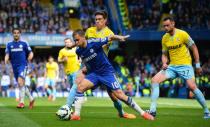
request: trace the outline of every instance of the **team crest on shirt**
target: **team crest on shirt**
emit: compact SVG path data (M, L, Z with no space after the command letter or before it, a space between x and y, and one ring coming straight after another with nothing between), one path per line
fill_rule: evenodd
M180 40L180 38L176 38L177 42L181 41Z
M23 45L19 45L19 48L23 48Z
M11 44L10 48L14 48L13 44L12 46Z
M90 53L93 53L95 51L92 49L90 49Z

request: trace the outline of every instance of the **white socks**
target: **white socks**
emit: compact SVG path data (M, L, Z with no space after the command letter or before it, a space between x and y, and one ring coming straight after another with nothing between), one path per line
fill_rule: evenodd
M80 116L80 112L82 107L82 105L85 101L85 97L83 96L81 97L76 97L75 102L75 115Z

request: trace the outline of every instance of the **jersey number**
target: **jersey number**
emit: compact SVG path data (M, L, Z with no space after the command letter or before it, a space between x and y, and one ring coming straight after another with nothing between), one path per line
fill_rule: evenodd
M112 87L116 89L116 88L120 88L120 84L116 81L112 83Z

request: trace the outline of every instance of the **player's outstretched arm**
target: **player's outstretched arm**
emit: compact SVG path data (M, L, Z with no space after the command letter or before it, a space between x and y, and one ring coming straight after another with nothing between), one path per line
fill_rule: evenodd
M124 36L118 35L110 35L108 38L108 40L109 42L114 40L121 41L127 41L125 40L131 36L129 35Z

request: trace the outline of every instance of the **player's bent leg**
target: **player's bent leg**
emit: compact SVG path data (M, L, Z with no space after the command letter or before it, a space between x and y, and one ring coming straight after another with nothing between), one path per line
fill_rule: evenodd
M120 89L116 89L118 90L114 90L113 92L115 96L129 106L140 114L144 119L149 120L154 120L154 117L148 113L146 112L142 109L140 107L131 97L126 96L122 90Z
M113 102L114 106L117 110L119 115L119 117L129 119L134 119L137 117L133 114L131 114L124 112L124 111L122 107L121 101L119 100L109 88L107 88L107 91L110 97Z
M80 81L79 85L78 83L77 94L82 94L89 89L91 89L94 85L91 81L87 79L82 79L84 80ZM81 119L79 115L81 114L77 112L77 114L74 113L71 117L70 121L71 120L80 120ZM80 107L81 105L81 103L79 103L84 101L79 101L75 103L75 106L78 108L80 108L79 110L82 108Z
M85 78L80 78L78 79L77 75L79 76L80 74L76 72L77 73L74 73L70 75L68 75L69 83L70 81L72 85L73 84L70 91L67 101L67 104L70 108L71 106L73 103L73 102L75 103L74 108L75 106L75 111L71 118L73 120L80 120L80 114L82 106L83 103L85 102L84 93L81 93L77 92L77 83L79 83L75 81L77 80L81 80L78 82L80 82ZM74 100L72 99L75 98Z
M188 79L187 81L186 79L186 84L187 82L188 86L190 89L194 94L196 99L202 107L204 110L204 119L209 119L210 117L210 113L206 103L206 101L202 93L197 87L195 82L194 79Z
M81 93L83 93L89 89L91 89L94 85L91 81L87 79L83 79L78 85L78 87L77 91Z
M163 72L165 71L161 71L159 72L152 78L151 89L151 103L149 113L155 117L156 115L157 100L159 96L159 83L160 83L165 80L167 79L167 77L165 73Z

